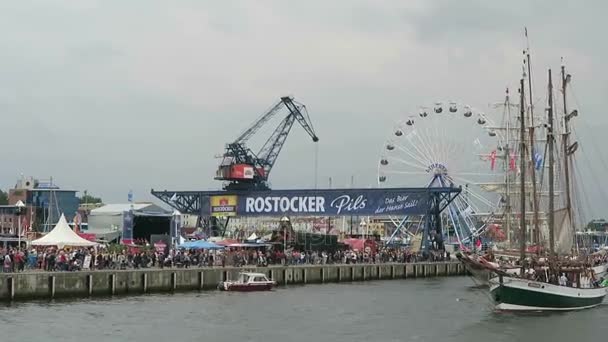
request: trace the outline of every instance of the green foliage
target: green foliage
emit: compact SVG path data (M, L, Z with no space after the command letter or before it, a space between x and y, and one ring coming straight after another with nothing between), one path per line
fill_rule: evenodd
M100 198L89 195L85 192L85 193L80 199L79 197L80 204L86 204L84 203L91 204L102 203L102 199Z
M8 193L4 192L5 191L0 190L0 205L8 205Z
M605 231L608 226L608 222L606 220L602 219L597 219L589 222L586 227L586 230L597 231Z

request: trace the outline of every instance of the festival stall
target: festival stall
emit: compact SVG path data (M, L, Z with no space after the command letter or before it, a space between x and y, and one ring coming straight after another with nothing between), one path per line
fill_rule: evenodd
M345 239L341 242L348 246L353 250L355 250L363 252L364 251L368 252L375 253L376 249L377 249L377 245L375 241L370 239L359 239L352 238L348 239Z
M62 214L55 227L48 233L42 237L31 242L31 246L56 246L61 249L68 246L71 247L89 247L96 246L97 242L90 241L81 237L71 229L64 215Z
M214 243L202 240L196 240L194 241L188 241L183 243L179 245L179 248L190 249L203 249L214 250L223 249L226 247L218 245Z

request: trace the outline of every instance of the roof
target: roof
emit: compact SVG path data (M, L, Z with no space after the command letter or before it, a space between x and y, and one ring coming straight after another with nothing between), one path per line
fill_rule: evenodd
M70 228L63 214L62 214L57 224L52 231L48 233L41 238L30 242L34 246L57 246L62 249L65 246L93 246L98 245L94 242L92 242L81 237Z
M103 215L112 214L114 215L121 214L126 211L130 211L132 209L135 211L139 211L165 214L169 212L153 203L134 203L132 204L128 203L125 204L108 204L96 209L91 210L90 215Z
M262 273L243 272L239 273L241 274L251 276L261 276L266 277L266 274Z

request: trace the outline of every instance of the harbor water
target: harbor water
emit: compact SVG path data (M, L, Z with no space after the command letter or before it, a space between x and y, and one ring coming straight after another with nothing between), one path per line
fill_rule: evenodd
M475 287L469 277L456 277L316 285L280 287L273 292L243 293L211 292L144 295L109 299L61 300L6 304L0 307L0 341L76 341L80 342L119 341L256 341L273 342L296 341L377 341L494 341L601 341L608 333L608 306L604 305L591 310L552 314L518 314L496 313L492 308L486 291Z

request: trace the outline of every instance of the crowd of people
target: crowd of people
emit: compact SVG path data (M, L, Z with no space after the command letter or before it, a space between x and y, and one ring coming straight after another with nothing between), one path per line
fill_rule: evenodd
M59 271L99 270L114 269L164 268L171 267L183 268L194 267L206 267L288 265L386 263L408 263L422 261L441 261L450 259L449 253L413 253L409 249L384 247L374 251L339 250L331 252L323 250L319 251L304 251L275 249L229 248L214 251L200 250L167 249L162 251L151 249L141 249L135 248L110 251L106 248L77 248L73 249L43 248L22 249L12 248L0 248L0 260L2 260L2 272L7 273L28 270Z

